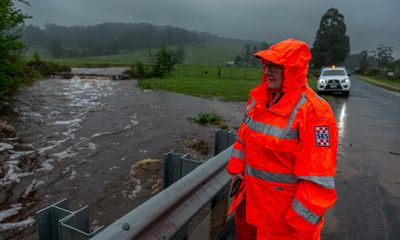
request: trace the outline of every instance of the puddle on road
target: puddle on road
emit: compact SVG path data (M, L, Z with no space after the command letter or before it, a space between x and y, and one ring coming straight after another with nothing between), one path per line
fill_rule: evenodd
M347 106L348 102L348 98L339 96L340 97L330 97L326 98L327 101L330 105L335 114L338 130L338 161L340 161L345 158L346 154L345 149L347 142L343 141L347 138L348 131L347 127L348 115L348 111Z

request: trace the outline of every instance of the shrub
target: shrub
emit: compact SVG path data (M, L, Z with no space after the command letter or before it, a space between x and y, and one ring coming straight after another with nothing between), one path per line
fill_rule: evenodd
M376 76L381 75L381 70L379 69L373 68L369 68L365 71L365 75L370 76Z
M153 70L152 72L154 77L162 77L171 72L174 68L178 61L177 54L175 50L169 48L163 47L153 56L152 62L153 64Z
M151 72L149 67L144 65L142 62L137 62L128 70L123 74L127 74L130 78L136 78L141 79L145 78L150 77L152 76L152 72Z
M187 119L191 122L196 123L201 125L212 124L217 125L221 124L222 120L222 117L221 117L216 114L212 114L200 112L196 117L190 117Z
M40 58L39 54L35 53L33 55L33 60L29 61L27 65L38 72L43 76L50 76L58 72L69 72L71 71L70 67L65 66L57 63L47 62L42 61Z

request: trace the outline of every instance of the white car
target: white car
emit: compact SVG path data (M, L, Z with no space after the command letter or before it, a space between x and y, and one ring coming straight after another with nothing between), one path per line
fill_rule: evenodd
M318 93L329 92L342 92L347 96L349 95L351 86L350 73L349 75L344 67L339 67L331 66L333 67L328 67L324 68L321 70L321 74L319 75L317 85L317 89Z

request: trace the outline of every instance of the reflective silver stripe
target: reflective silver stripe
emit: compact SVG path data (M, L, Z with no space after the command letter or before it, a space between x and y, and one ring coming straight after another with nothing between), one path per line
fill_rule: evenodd
M335 189L334 178L335 177L330 177L308 176L297 176L290 174L281 174L263 171L264 170L259 170L255 169L250 166L246 165L247 172L248 174L261 179L264 180L273 182L292 183L297 183L299 179L300 180L305 180L313 182L323 187L331 189Z
M302 204L296 199L294 199L292 205L293 208L296 213L297 213L303 218L314 225L320 222L322 218L322 217L314 213L309 210Z
M267 172L260 170L255 169L248 165L246 165L246 173L251 176L253 176L260 179L271 182L282 183L286 183L293 184L298 182L296 176L295 176L291 174L283 174L277 173Z
M247 114L254 106L256 103L256 102L253 98L251 102L247 107L245 113Z
M249 118L248 113L255 104L256 103L254 99L252 101L246 109L246 112L244 122L249 128L255 131L259 132L279 138L284 139L298 139L298 131L290 128L299 109L307 100L305 96L305 93L303 93L300 98L296 105L293 109L289 118L289 120L285 128L283 129L278 127L255 121L250 117Z
M330 177L312 176L299 176L296 178L301 179L302 179L313 182L323 187L331 189L335 189L335 186L334 177Z
M243 151L235 149L233 149L232 152L231 156L238 158L240 158L244 159L245 156Z
M244 145L244 143L242 139L237 135L236 137L236 141L237 141L243 145Z
M287 125L286 124L286 129L290 129L291 126L296 115L298 110L307 100L305 96L305 93L303 93L300 98L300 99L296 105L293 109L289 118L289 121Z
M260 122L254 121L253 119L246 115L244 123L248 126L251 130L259 132L279 138L284 139L294 139L292 140L298 139L298 131L294 129L282 129L278 127L267 124Z

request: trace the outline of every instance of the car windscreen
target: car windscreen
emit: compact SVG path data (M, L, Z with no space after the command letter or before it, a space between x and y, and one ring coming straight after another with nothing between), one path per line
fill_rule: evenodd
M334 70L324 70L321 75L322 76L346 76L346 72L343 70L336 69Z

